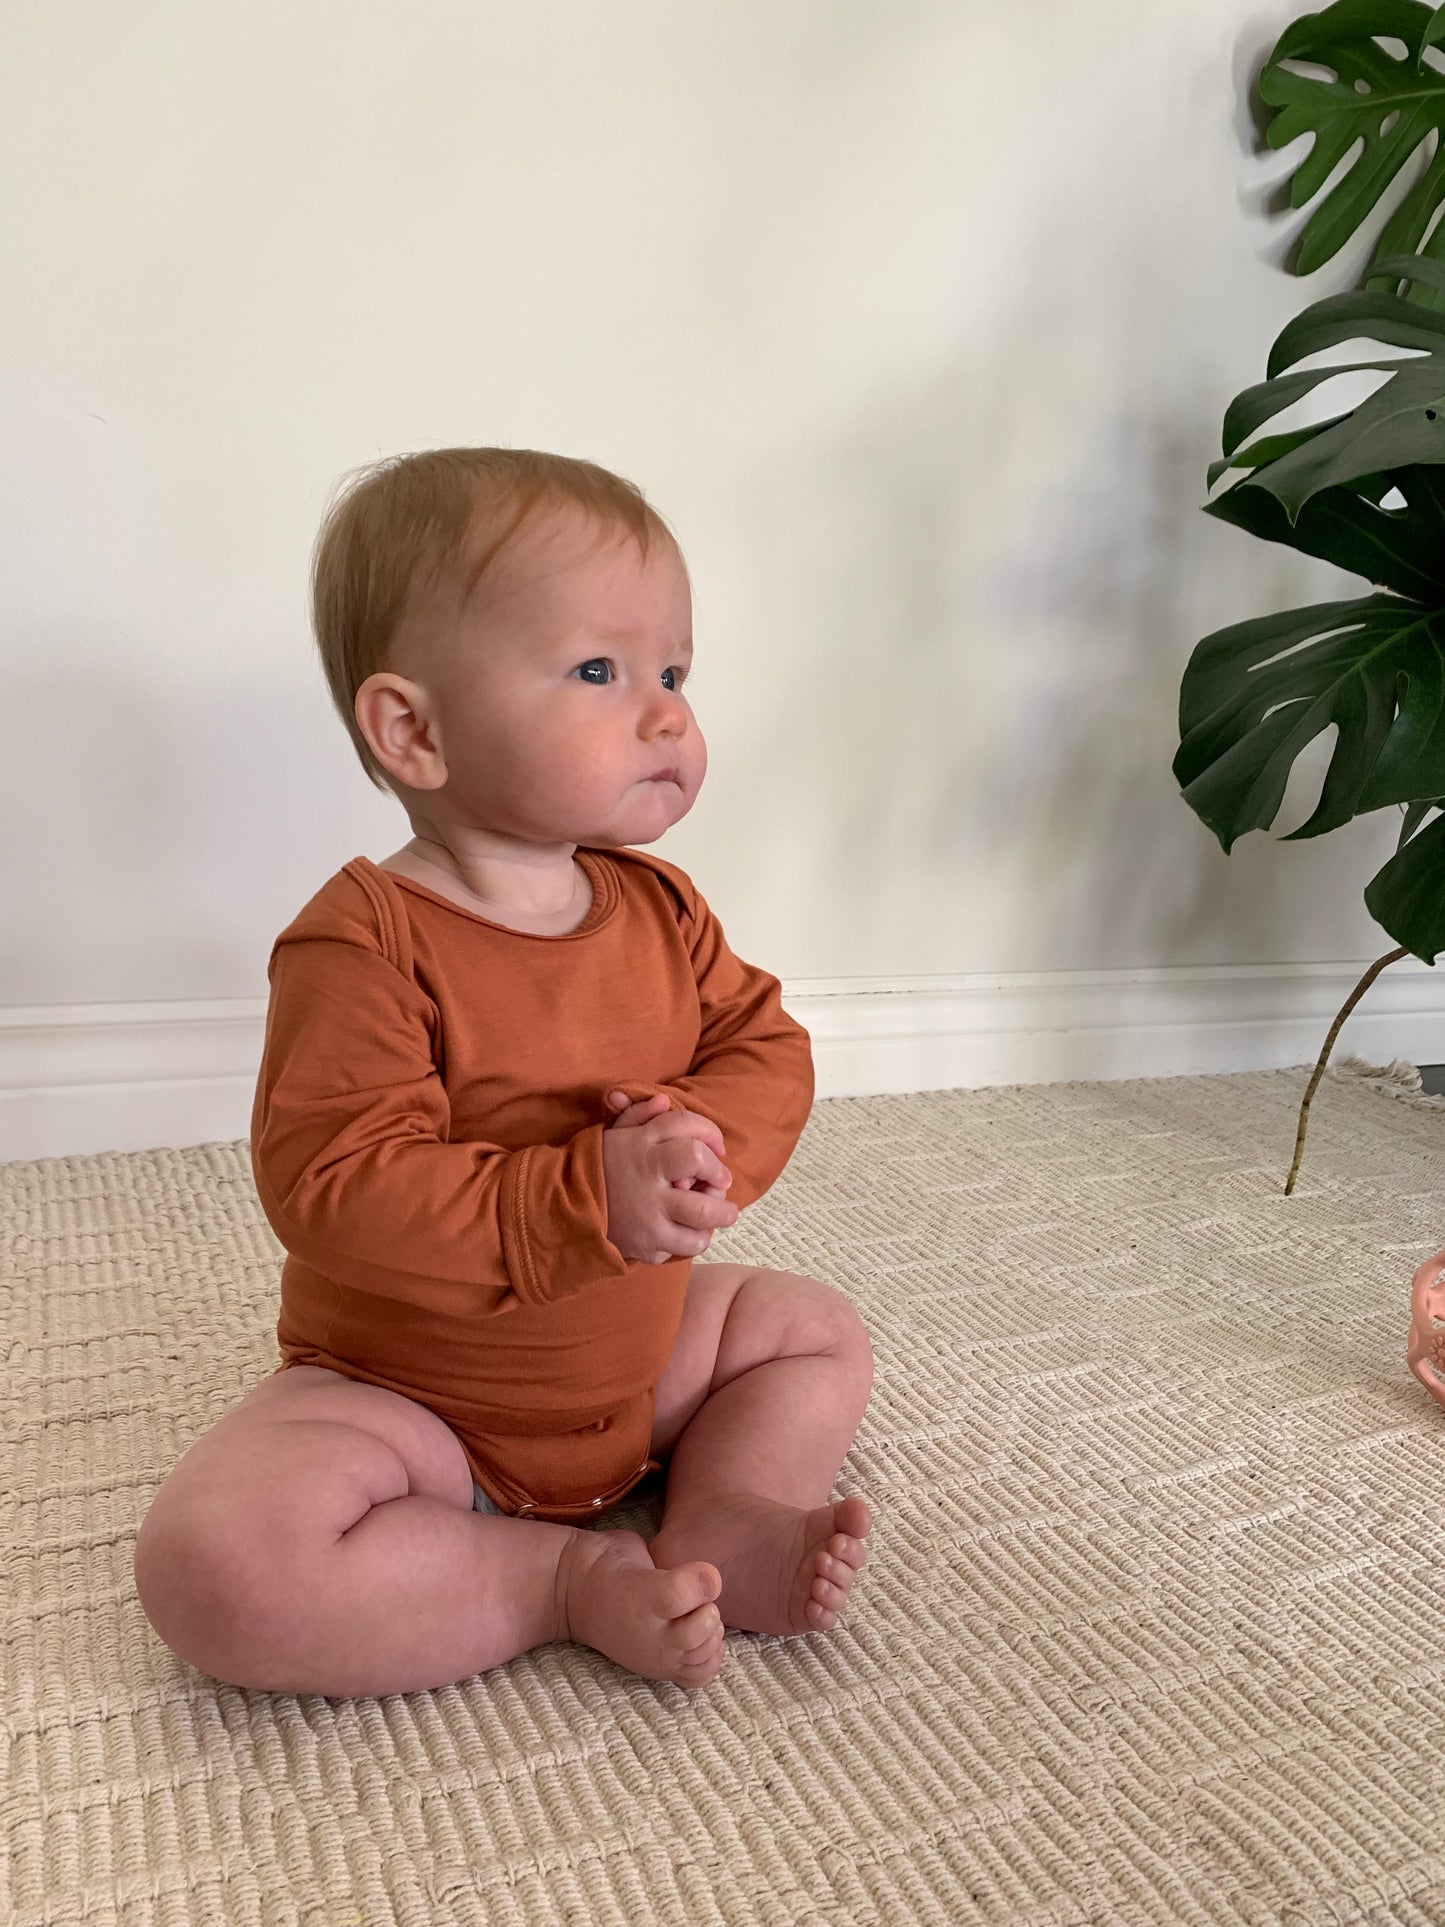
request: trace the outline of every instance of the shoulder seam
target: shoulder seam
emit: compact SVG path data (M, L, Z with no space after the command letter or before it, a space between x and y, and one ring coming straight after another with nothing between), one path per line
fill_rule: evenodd
M697 895L696 887L687 873L667 860L652 854L626 845L607 851L610 856L624 856L636 862L649 871L676 897L683 912L691 919L695 919Z
M343 866L343 872L360 886L373 910L384 958L406 978L411 979L413 962L409 928L403 911L392 900L390 893L353 860Z

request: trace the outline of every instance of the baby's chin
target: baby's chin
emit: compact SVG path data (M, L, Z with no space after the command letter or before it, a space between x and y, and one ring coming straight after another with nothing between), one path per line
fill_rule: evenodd
M620 811L605 830L577 836L575 842L591 847L614 848L643 846L659 839L691 809L694 798L674 790L671 806L660 810L654 802L648 807Z

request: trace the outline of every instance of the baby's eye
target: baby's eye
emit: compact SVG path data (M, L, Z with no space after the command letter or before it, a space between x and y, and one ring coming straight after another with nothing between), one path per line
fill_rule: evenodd
M573 673L596 686L605 686L612 678L612 666L609 659L593 658L579 664ZM670 666L661 673L668 690L676 691L687 678L689 671L684 667ZM607 672L604 679L593 678L587 672L596 667ZM669 677L675 680L666 681Z

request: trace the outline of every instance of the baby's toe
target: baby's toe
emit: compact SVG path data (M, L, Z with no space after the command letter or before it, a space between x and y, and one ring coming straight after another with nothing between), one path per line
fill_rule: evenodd
M836 1623L837 1617L845 1605L854 1575L853 1568L820 1548L816 1559L815 1571L810 1588L810 1606L815 1609L810 1615L814 1625L824 1626L819 1614L826 1616L828 1627Z
M829 1600L829 1604L838 1604L850 1589L859 1568L844 1557L824 1551L819 1556L817 1563L818 1581L828 1582L840 1596L838 1600Z
M707 1633L705 1637L683 1650L681 1657L685 1664L696 1666L705 1663L722 1651L724 1644L724 1632L720 1619L715 1627Z
M834 1514L834 1526L837 1535L850 1537L857 1542L864 1540L871 1529L871 1512L865 1501L855 1495L837 1503Z
M726 1657L725 1649L719 1647L714 1654L695 1662L689 1661L678 1667L674 1682L688 1690L707 1685L722 1668Z
M811 1596L814 1601L830 1610L839 1611L846 1602L849 1587L848 1583L840 1584L818 1574L814 1579L811 1589Z
M867 1560L867 1548L863 1541L850 1535L839 1532L834 1534L828 1543L827 1551L831 1556L854 1572L862 1569Z
M669 1632L681 1657L691 1661L720 1640L722 1633L722 1621L716 1605L707 1602L690 1613L672 1621Z
M689 1685L703 1684L716 1675L725 1660L725 1643L723 1627L720 1618L707 1637L682 1652L676 1676L678 1683Z
M660 1577L665 1582L659 1590L665 1616L676 1622L682 1621L703 1606L717 1599L721 1591L721 1576L716 1567L706 1562L694 1561L677 1568L663 1568Z

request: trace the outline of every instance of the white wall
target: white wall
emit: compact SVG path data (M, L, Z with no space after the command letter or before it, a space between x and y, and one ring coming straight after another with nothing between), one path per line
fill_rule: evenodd
M1355 255L1300 283L1277 265L1302 218L1263 211L1288 162L1252 156L1244 85L1295 6L1224 0L897 0L889 5L552 1L545 9L465 0L136 2L10 11L0 117L8 339L0 363L3 705L0 1003L30 1038L77 1006L262 999L271 937L347 857L388 854L410 834L398 806L370 789L329 706L305 622L306 552L338 474L375 454L469 440L543 446L600 460L639 482L678 529L696 581L696 705L712 766L694 813L654 847L692 872L738 948L792 984L1197 966L1361 963L1389 946L1359 900L1399 825L1390 811L1304 845L1247 837L1226 860L1172 781L1179 675L1198 636L1226 622L1361 586L1214 522L1199 510L1225 404L1263 373L1268 344L1290 314L1359 271ZM1292 786L1279 829L1304 820L1324 766L1317 752Z

